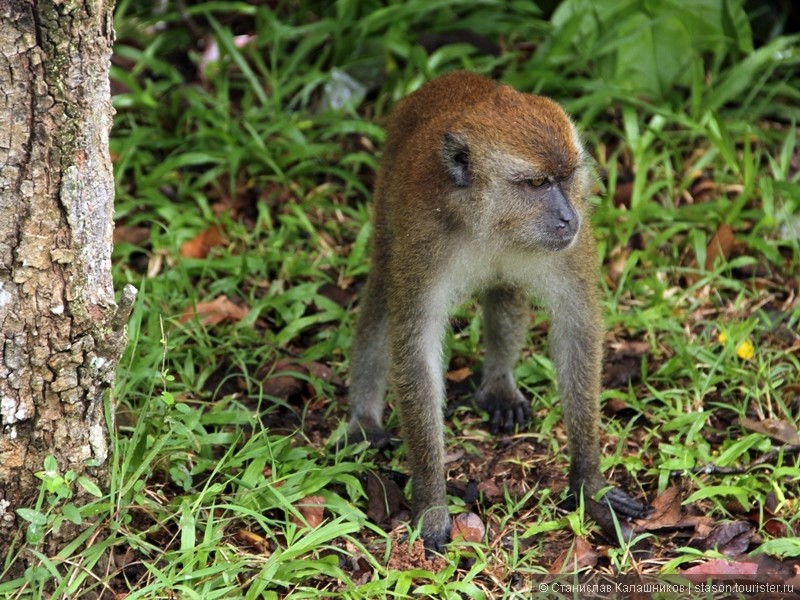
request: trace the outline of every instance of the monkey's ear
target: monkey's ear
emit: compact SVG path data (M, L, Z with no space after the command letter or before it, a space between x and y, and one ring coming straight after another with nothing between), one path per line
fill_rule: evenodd
M470 150L466 139L461 133L452 133L448 132L444 134L442 152L444 163L448 173L453 180L456 186L465 187L471 183L472 173L470 162Z

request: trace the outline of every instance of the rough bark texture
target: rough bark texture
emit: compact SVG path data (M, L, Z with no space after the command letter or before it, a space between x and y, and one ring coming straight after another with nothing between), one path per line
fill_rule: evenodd
M110 271L114 186L107 141L112 115L108 76L113 35L112 0L0 0L0 245L0 560L21 524L14 509L32 505L40 482L33 474L42 469L46 455L55 455L61 472L71 469L103 485L107 472L108 436L103 400L114 379L115 370L125 343L125 325L135 291L125 290L119 311L115 303Z

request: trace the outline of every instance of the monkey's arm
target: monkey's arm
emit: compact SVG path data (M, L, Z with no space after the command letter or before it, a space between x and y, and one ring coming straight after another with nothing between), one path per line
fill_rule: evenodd
M357 443L366 439L372 446L380 448L388 445L391 438L382 426L382 420L389 369L389 324L386 309L386 285L381 269L375 268L371 274L364 291L351 355L351 377L349 398L351 410L351 415L345 439L339 442L339 445Z
M422 535L427 551L442 552L449 539L451 523L446 501L444 466L443 414L444 388L441 348L446 320L446 307L429 292L418 290L413 293L395 296L393 309L390 315L391 377L397 394L401 427L406 444L412 480L412 502L414 518L421 524Z
M574 277L564 280L559 288L551 289L548 301L551 314L550 344L553 361L556 367L565 425L567 431L571 458L570 467L570 489L574 495L583 492L588 512L608 534L613 532L613 522L609 509L624 518L638 518L650 513L650 508L632 499L622 490L612 487L599 502L593 499L602 489L609 487L600 470L599 422L600 418L599 402L602 356L602 332L599 294L590 276L581 277L579 269L573 268Z
M475 403L481 408L489 412L490 418L490 428L493 433L512 433L515 427L527 424L531 414L530 403L520 392L513 377L512 370L527 334L530 310L527 292L521 288L508 286L489 288L483 295L482 300L484 315L484 334L486 349L482 382L474 397Z

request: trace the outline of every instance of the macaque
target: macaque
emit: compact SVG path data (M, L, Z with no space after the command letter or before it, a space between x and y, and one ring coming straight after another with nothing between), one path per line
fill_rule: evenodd
M443 404L445 400L442 347L449 310L475 292L480 295L484 317L485 362L475 402L489 413L493 432L510 432L529 421L530 405L518 389L511 372L528 333L530 291L547 309L550 321L550 349L556 370L570 452L569 486L573 494L583 494L588 513L606 530L613 530L612 509L622 519L642 517L649 509L607 483L600 470L599 407L603 329L599 294L596 247L588 217L592 174L578 132L562 108L549 98L523 93L469 72L455 72L431 81L399 103L390 122L375 193L371 269L362 300L352 353L348 442L366 439L380 447L389 439L382 425L384 397L389 381L397 396L400 421L412 478L412 506L428 551L440 552L449 539L451 523L446 502L444 471Z

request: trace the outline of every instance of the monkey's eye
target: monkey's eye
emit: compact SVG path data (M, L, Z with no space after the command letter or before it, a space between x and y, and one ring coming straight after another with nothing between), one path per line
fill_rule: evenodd
M540 188L547 184L550 180L546 177L538 177L536 178L530 178L524 180L525 185L534 188Z
M468 153L464 152L458 152L453 156L453 160L460 166L469 166L469 157Z

